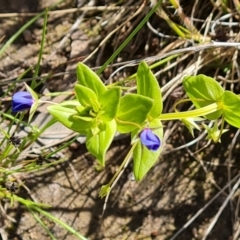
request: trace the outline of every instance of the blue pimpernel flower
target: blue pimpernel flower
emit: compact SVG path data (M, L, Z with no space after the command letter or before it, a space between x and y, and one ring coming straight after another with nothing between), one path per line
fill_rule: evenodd
M14 94L12 98L12 112L18 112L30 109L31 107L34 102L34 100L31 94L30 93L25 91L21 91Z
M161 142L158 136L153 133L149 128L145 128L140 134L140 139L142 144L148 148L149 150L153 151L157 151L161 144Z

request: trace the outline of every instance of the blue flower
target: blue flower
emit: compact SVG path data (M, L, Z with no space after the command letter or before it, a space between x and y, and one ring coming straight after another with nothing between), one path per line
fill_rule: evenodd
M161 142L158 136L153 133L149 128L144 129L140 134L140 137L141 143L145 146L150 150L153 151L157 151L161 144Z
M34 102L34 100L32 96L29 92L23 91L22 91L14 94L12 98L12 111L14 112L18 112L30 109L32 105Z

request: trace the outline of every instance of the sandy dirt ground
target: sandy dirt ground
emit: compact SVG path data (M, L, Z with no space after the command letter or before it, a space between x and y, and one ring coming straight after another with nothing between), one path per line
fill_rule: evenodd
M40 202L52 205L49 212L71 226L89 239L110 240L114 239L145 240L155 239L160 240L169 239L219 191L216 187L222 188L227 182L227 169L224 163L228 157L229 140L232 136L230 131L223 140L221 144L212 145L196 156L190 155L194 149L185 149L174 152L168 152L192 137L187 133L183 139L185 133L181 131L176 131L174 136L166 140L166 154L162 156L154 167L141 182L134 182L131 174L132 164L128 166L123 175L111 193L104 216L101 218L104 202L98 195L101 186L109 181L120 164L129 148L130 138L126 137L113 143L107 156L107 164L105 169L98 171L94 160L87 152L84 144L75 143L61 153L66 161L46 170L33 173L26 177L25 184L30 189L30 194L24 189L20 189L18 194L27 198L33 197ZM47 40L44 48L42 74L47 73L52 70L59 72L74 70L76 63L65 64L67 60L78 57L88 55L96 44L95 39L83 29L79 28L71 35L63 46L51 55L58 47L60 42L75 22L79 14L73 13L60 16L50 15L47 29ZM42 18L24 32L7 50L0 60L0 79L7 79L17 77L23 70L37 62L43 23ZM16 219L16 223L8 223L9 240L46 240L51 239L40 225L35 220L33 216L22 207L16 204L13 208L8 207L8 214ZM181 240L200 239L209 224L222 204L228 192L227 191L219 197L187 228L176 238ZM29 0L13 2L2 0L4 2L0 6L0 13L23 12L35 12L55 2L42 0L36 1ZM225 240L232 239L232 213L230 204L224 210L208 239L215 240ZM29 18L23 17L0 18L0 37L5 36L4 41L19 29ZM76 77L74 73L49 79L44 87L51 91L65 90L70 89ZM58 240L73 240L78 239L44 217L42 219ZM233 177L237 172L239 150L235 149L231 160L234 164L231 170ZM61 5L62 9L76 6L76 2L68 0ZM202 166L202 161L210 163L207 172ZM90 61L90 65L95 63ZM236 204L233 199L232 204Z

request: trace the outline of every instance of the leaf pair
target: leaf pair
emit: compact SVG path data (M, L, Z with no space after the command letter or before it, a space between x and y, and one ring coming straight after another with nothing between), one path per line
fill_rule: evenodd
M61 123L72 130L87 135L86 144L88 151L96 157L101 165L105 165L105 154L112 141L116 131L116 123L114 118L118 110L121 93L121 89L117 87L109 89L107 89L100 79L92 70L80 62L77 67L77 72L78 84L76 84L74 89L77 100L66 101L66 102L48 107L49 112Z
M138 69L137 74L137 92L138 96L143 96L149 98L152 102L152 107L148 106L149 111L145 123L142 128L143 129L146 127L151 128L153 133L158 136L161 142L163 138L163 128L160 120L158 120L163 108L161 90L157 80L145 62L141 62ZM142 144L143 143L139 140L133 152L133 159L134 167L133 171L136 180L141 180L157 161L159 157L162 150L162 146L161 145L157 151L152 151ZM132 140L139 136L139 131L134 130L132 133Z
M162 111L162 100L161 91L158 82L146 63L144 61L140 63L137 73L137 94L128 94L121 98L120 102L120 106L117 115L117 128L119 132L124 133L130 132L137 128L141 127L141 124L149 118L153 119L159 117Z
M240 103L240 97L234 93L230 91L224 90L221 86L215 79L208 77L204 75L199 75L197 76L185 77L183 81L183 85L186 92L188 96L196 107L199 108L204 107L213 103L217 103L222 108L214 113L209 114L205 117L210 120L215 120L222 116L226 122L235 127L240 128L240 113L239 109Z

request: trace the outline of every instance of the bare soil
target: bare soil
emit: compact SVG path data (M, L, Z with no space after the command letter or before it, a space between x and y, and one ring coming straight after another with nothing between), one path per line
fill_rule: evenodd
M141 182L135 182L132 178L130 164L111 193L104 216L101 218L104 202L98 195L101 186L109 181L124 158L129 148L130 138L126 137L113 143L108 153L106 168L101 171L97 170L95 161L87 152L85 146L76 142L62 152L63 156L68 160L42 171L36 172L26 177L25 182L31 193L22 188L18 193L19 196L36 199L37 201L51 205L49 212L71 226L89 239L100 239L104 240L121 239L148 240L152 239L163 240L169 239L221 189L229 180L229 172L233 178L238 173L239 159L239 143L229 152L235 132L234 128L225 134L221 143L211 144L198 153L193 154L207 144L207 140L202 140L196 145L173 152L174 148L193 140L187 131L179 125L171 136L165 140L164 151L162 156L153 168ZM78 59L87 55L96 47L99 42L98 37L106 36L103 29L94 35L90 30L95 31L94 19L89 13L87 24L89 31L80 27L72 33L64 45L51 56L80 14L79 12L61 15L50 15L47 30L47 40L44 50L41 74L47 73L52 70L57 73L74 70ZM42 20L38 20L34 25L24 32L8 49L0 61L0 79L6 79L8 83L29 67L37 62L42 30ZM9 235L9 240L46 240L51 239L44 229L37 223L32 214L27 211L22 207L16 204L12 208L8 206L8 214L15 219L17 223L10 223L4 219L6 230ZM201 239L206 229L230 192L226 190L187 228L176 238L182 240ZM210 240L223 240L232 239L238 213L233 211L237 205L238 194L224 210L208 238ZM28 0L15 2L1 0L0 13L23 12L35 12L55 2L42 0L36 1ZM5 36L3 43L10 37L30 18L21 16L0 18L0 37ZM71 90L75 77L75 72L49 79L43 87L51 91ZM77 238L43 216L42 221L47 225L58 240L73 240ZM104 50L104 54L101 52L87 63L91 66L97 66L96 62L103 63L113 48L111 42ZM61 10L76 6L76 2L68 0L61 4ZM153 47L158 39L143 29L142 35L148 33L148 39ZM137 48L132 59L142 56ZM175 123L165 123L166 131ZM130 46L126 57L123 53L122 59L129 58ZM142 47L137 45L137 39L131 46ZM70 58L77 61L67 63ZM110 74L106 71L102 77ZM101 6L103 1L98 1ZM27 76L32 77L30 72Z

